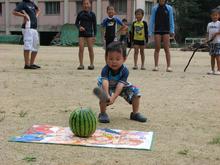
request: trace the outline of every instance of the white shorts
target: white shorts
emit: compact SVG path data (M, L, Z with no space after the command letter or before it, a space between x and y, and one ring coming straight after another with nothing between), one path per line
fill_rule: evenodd
M23 38L24 46L24 50L28 50L33 52L37 52L39 47L39 37L38 33L36 29L22 29Z

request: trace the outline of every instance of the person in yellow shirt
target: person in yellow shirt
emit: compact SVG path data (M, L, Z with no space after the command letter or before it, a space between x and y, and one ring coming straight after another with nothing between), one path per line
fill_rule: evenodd
M135 20L132 24L131 31L131 38L134 49L134 65L133 69L135 70L138 69L138 64L137 66L138 58L139 51L140 49L141 61L141 70L145 70L145 57L144 50L145 46L148 41L148 27L147 22L142 20L144 15L144 13L143 9L136 9L135 13L136 21Z

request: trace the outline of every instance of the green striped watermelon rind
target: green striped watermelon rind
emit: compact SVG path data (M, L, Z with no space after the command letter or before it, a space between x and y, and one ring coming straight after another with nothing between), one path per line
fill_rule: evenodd
M97 120L95 113L93 112L91 108L86 108L78 107L80 108L76 108L70 115L69 120L69 125L71 130L75 136L84 137L88 137L92 135L96 130Z

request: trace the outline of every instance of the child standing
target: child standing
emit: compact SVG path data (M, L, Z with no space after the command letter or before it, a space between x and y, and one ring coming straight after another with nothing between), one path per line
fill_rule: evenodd
M98 117L100 123L109 123L110 121L108 116L106 112L106 107L114 103L118 96L122 96L129 104L132 104L133 112L131 112L130 117L131 120L135 120L141 122L146 122L147 119L138 112L139 110L140 95L139 90L138 88L127 82L127 77L128 79L129 72L127 68L124 64L124 63L126 59L126 55L123 55L122 43L118 41L113 41L115 42L110 43L107 48L107 55L106 60L107 64L105 66L102 70L101 75L98 80L98 84L106 93L109 99L109 102L101 102L100 100L100 111L101 111Z
M211 74L220 75L220 21L218 21L219 17L219 14L217 9L213 9L211 12L211 16L212 22L208 23L207 28L207 33L208 40L213 40L210 44L210 49L209 53L211 58L211 71L208 72L208 74ZM215 60L217 64L217 71L215 71Z
M35 3L30 0L22 0L24 1L20 2L14 10L13 13L13 15L21 17L25 18L24 19L24 21L22 25L22 30L24 45L24 63L25 61L24 69L37 69L42 68L34 63L38 52L39 42L39 38L37 30L37 18L40 12L39 8L37 7ZM31 57L29 60L29 56L31 52Z
M145 70L145 57L144 50L145 46L148 41L148 29L147 22L143 21L142 21L144 14L144 13L143 9L137 9L135 12L136 22L135 20L132 24L131 31L131 36L134 49L134 66L133 68L134 70L138 69L138 65L137 64L139 51L140 49L141 59L141 70Z
M170 46L170 37L174 37L174 23L173 8L169 5L167 4L167 0L158 0L158 4L153 7L152 9L152 13L150 18L149 29L149 36L150 38L153 34L154 36L155 45L154 58L155 66L153 69L153 71L157 71L159 70L158 66L159 58L159 54L161 46L161 41L163 42L163 46L165 51L166 57L167 67L166 71L168 72L172 72L171 63L171 57L169 48Z
M127 53L127 51L128 41L129 43L128 39L129 37L128 28L124 29L122 29L120 33L120 42L122 43L123 47L123 54L126 55ZM125 19L122 19L122 21L124 25L128 26L128 24L127 19L123 18Z
M128 27L125 25L124 24L121 20L121 19L115 16L115 11L113 6L108 6L107 9L107 13L108 17L103 20L101 24L105 31L104 37L105 41L105 47L106 49L108 45L112 42L117 40L117 34L122 30L126 30ZM120 25L121 26L118 30L117 25ZM106 55L108 53L105 53L105 57Z
M83 62L84 44L85 40L86 41L88 48L90 61L90 65L88 67L89 70L93 70L94 68L94 58L93 45L95 41L95 37L97 32L96 23L96 17L94 13L95 12L90 11L91 5L90 0L83 0L82 3L83 10L82 11L78 13L75 23L79 30L79 54L78 52L80 66L76 69L81 70L85 69L84 68Z

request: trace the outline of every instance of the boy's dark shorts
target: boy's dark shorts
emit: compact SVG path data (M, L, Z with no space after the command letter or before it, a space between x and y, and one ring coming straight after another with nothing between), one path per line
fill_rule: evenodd
M142 41L137 40L133 40L133 45L137 45L144 46L145 45L145 41L144 40Z
M129 104L132 104L132 101L134 97L139 97L141 96L139 88L129 83L130 84L125 86L120 94L120 96L124 98ZM103 78L99 77L98 79L98 83L97 83L99 87L102 87L102 84ZM116 87L110 87L109 90L110 95L115 92Z
M209 54L212 56L220 56L220 43L211 43L210 45L209 43L210 51L209 49Z

